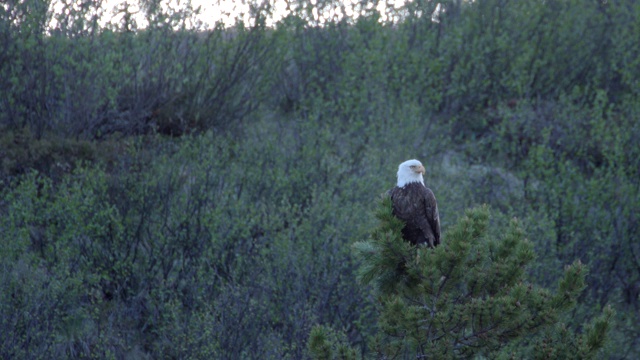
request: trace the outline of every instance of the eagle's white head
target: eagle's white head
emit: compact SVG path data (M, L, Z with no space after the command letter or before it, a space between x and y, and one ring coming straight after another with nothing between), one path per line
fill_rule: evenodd
M413 159L412 160L408 160L400 164L398 169L397 176L397 187L403 187L407 184L417 182L424 184L423 175L425 173L425 169L421 162L417 160Z

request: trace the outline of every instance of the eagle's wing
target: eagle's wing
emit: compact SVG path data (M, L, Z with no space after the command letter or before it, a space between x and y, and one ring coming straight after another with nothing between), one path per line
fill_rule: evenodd
M424 193L425 199L425 208L426 212L427 220L430 226L434 236L434 246L439 245L441 241L440 222L436 199L434 194L430 189L425 187L426 191Z

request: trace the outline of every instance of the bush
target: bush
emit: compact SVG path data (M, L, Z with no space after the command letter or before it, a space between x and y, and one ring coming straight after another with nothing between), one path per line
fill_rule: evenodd
M379 317L379 331L372 345L375 357L412 358L421 357L445 359L485 357L496 358L595 358L604 342L613 312L610 307L586 329L585 334L577 335L560 323L559 316L574 307L578 296L585 286L585 267L578 261L567 267L555 294L528 282L524 279L526 266L534 259L533 247L526 239L515 218L499 240L487 236L489 214L487 207L470 210L446 233L442 244L434 249L412 246L402 239L401 230L404 224L392 215L390 199L384 198L377 214L379 226L372 231L371 240L354 243L354 249L362 260L358 278L365 284L372 283L378 299ZM309 346L314 357L320 359L345 358L334 351L336 339L327 329L317 327L312 331Z

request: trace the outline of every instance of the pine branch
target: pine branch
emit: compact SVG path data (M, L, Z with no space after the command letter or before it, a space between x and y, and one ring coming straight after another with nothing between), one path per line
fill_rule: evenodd
M460 220L446 232L443 243L435 249L418 248L402 240L402 224L392 215L390 201L383 198L376 213L379 223L369 240L356 243L353 247L362 262L358 279L363 283L372 285L380 297L381 314L379 325L389 341L395 342L394 352L408 353L415 351L416 357L441 358L497 354L509 344L530 337L556 323L560 313L575 306L577 297L584 288L585 267L578 261L565 269L565 276L559 283L555 295L525 281L526 267L536 257L517 219L513 219L500 239L488 238L489 210L486 206L468 210ZM601 346L611 317L604 316L592 324L583 342L589 346L581 348L583 354L594 354ZM578 339L578 335L565 335Z

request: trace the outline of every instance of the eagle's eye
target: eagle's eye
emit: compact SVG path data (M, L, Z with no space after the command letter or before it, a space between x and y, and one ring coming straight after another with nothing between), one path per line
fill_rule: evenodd
M416 167L416 165L410 165L410 169L411 167L412 169Z

